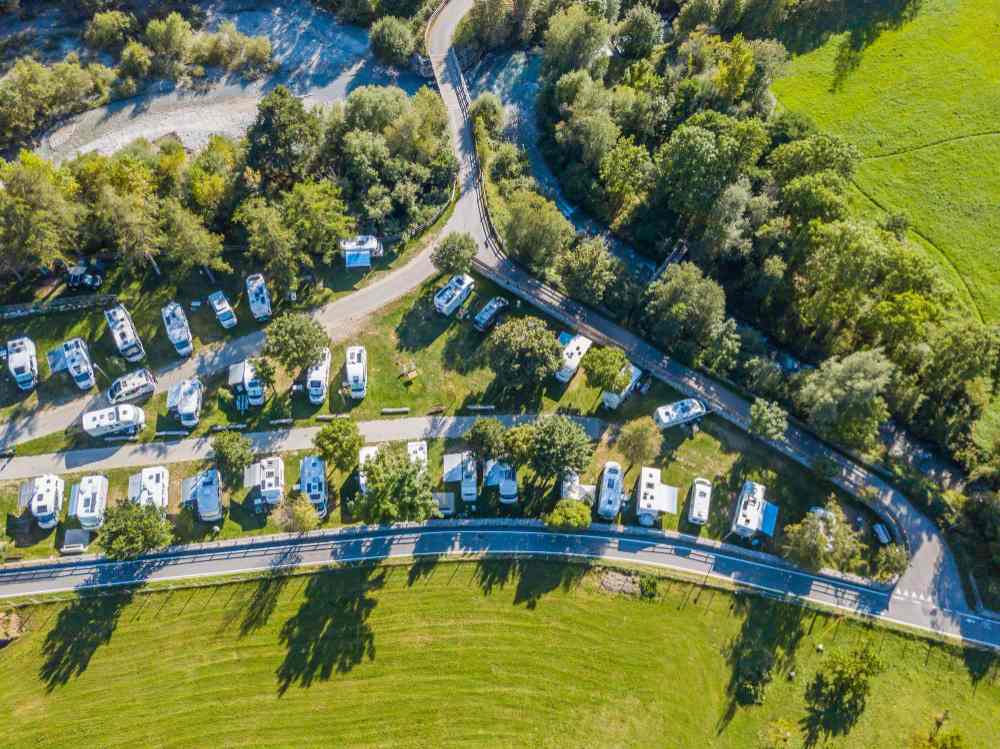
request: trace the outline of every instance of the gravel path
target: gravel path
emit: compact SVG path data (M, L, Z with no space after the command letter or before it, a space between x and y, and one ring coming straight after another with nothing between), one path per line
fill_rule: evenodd
M271 40L276 60L282 65L275 75L250 83L233 76L217 79L195 89L162 82L148 93L82 114L44 134L37 151L47 158L62 160L91 150L109 154L138 138L153 140L173 134L191 149L201 147L213 133L239 137L254 120L258 100L277 85L283 84L312 104L324 104L342 99L353 89L361 85L394 83L412 93L424 82L412 73L398 73L376 63L370 54L367 30L338 23L330 12L315 7L307 0L291 0L279 4L222 0L207 4L209 30L226 20L232 21L242 33L267 36Z

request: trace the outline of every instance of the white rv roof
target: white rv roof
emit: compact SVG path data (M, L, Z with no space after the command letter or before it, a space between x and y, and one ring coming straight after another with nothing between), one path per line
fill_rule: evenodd
M197 509L199 516L210 515L217 512L221 504L221 479L219 471L215 469L209 469L199 473L183 482L182 489L183 494L182 501L186 504L194 504Z
M79 518L99 516L106 505L109 483L106 477L99 475L88 475L81 478L80 483L73 487L71 500L72 512Z
M662 483L660 469L642 466L637 493L638 497L638 503L637 512L642 513L677 513L677 488Z
M327 376L332 356L329 348L324 348L319 360L308 367L306 379L309 381L316 379L323 379Z
M82 421L84 430L88 432L111 429L121 425L130 425L142 423L144 419L144 413L131 404L121 404L107 408L91 411L84 414Z
M763 532L773 536L778 508L765 500L765 486L747 479L741 490L735 515L733 521L733 530L740 534Z
M269 456L251 465L245 474L245 483L248 488L258 487L262 492L284 491L284 465L282 459L276 456Z
M92 373L92 368L87 347L83 340L78 337L63 342L63 353L67 368L73 375L83 372Z
M31 513L36 516L49 514L57 511L57 503L64 490L64 481L54 474L45 474L31 479L22 486L22 503L24 503L23 495L27 494L31 497L27 502Z
M440 306L444 307L451 303L453 298L468 286L474 283L472 277L467 274L461 274L452 277L445 286L440 288L435 294L435 303Z
M378 252L378 238L372 235L359 235L351 239L345 239L340 242L340 247L343 252L351 252L366 251L374 253Z
M7 342L8 366L11 371L20 374L27 372L31 361L36 357L36 348L34 343L30 338L24 337L12 339Z
M130 476L128 492L129 500L142 505L151 504L164 510L168 505L169 473L165 467L158 466L144 468L138 473Z
M223 313L227 311L231 311L231 306L223 291L219 290L208 295L208 300L214 311L218 314Z
M262 274L252 274L246 278L246 286L251 307L257 311L263 311L270 312L271 307L269 295L265 280Z
M656 420L662 425L669 425L692 419L705 413L705 408L703 403L696 399L691 398L678 401L674 403L657 408L656 413Z
M361 384L364 377L364 364L366 356L366 351L364 346L352 346L347 348L346 353L346 369L349 383L352 385Z
M168 410L176 409L179 414L193 414L200 408L204 386L198 378L189 378L173 386L168 390L167 399L167 406Z
M119 349L130 346L137 341L137 335L130 317L126 309L121 304L105 311L105 317L114 340Z
M592 345L592 341L588 338L582 335L573 335L564 332L560 334L559 339L563 346L562 358L563 364L562 368L558 374L564 377L572 374L578 369L581 359L587 352Z

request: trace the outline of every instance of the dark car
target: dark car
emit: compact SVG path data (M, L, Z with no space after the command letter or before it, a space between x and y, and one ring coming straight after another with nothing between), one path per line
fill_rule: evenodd
M498 296L491 299L476 315L473 321L473 325L475 329L481 332L485 332L495 325L501 316L509 305L508 299Z
M103 277L98 273L92 273L86 266L78 265L68 269L67 274L67 283L70 288L80 288L90 290L96 290L103 284Z

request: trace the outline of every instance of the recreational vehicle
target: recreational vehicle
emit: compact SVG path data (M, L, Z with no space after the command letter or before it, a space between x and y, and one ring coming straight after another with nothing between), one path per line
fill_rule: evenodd
M623 478L621 467L617 462L609 461L604 465L600 487L598 514L602 519L613 520L620 510L622 502Z
M473 327L480 332L486 332L496 324L509 304L507 299L500 296L494 297L478 312L473 320Z
M691 499L689 507L688 518L689 522L696 525L703 525L708 521L712 496L712 485L707 479L701 478L696 478L693 483L691 491Z
M193 340L188 321L182 306L175 301L171 301L161 309L161 313L168 339L180 356L189 356L193 351Z
M145 351L137 333L130 314L122 304L105 310L104 315L112 337L121 356L130 362L137 362L145 358Z
M257 407L263 405L265 398L265 390L263 382L257 376L251 360L245 360L229 367L228 384L237 399L245 398L247 405Z
M661 469L643 466L640 471L640 476L636 486L637 516L639 524L648 527L654 525L660 516L667 513L676 514L677 510L678 495L677 488L661 482Z
M325 463L319 455L307 455L300 460L299 491L310 500L320 519L326 518L328 512L327 501L327 492L326 469Z
M93 387L96 383L93 366L86 343L80 338L73 338L63 343L62 354L66 369L79 389L85 391Z
M437 311L445 316L450 316L468 299L475 285L473 278L467 274L460 274L452 277L445 286L441 287L434 295L434 305Z
M638 386L642 376L642 370L631 364L627 364L628 378L627 382L622 390L618 392L602 391L602 402L604 406L610 410L616 410L629 397L634 393Z
M308 396L309 402L315 405L320 405L326 400L327 394L332 355L329 348L324 348L319 360L310 366L307 371L305 385Z
M263 510L263 504L272 507L277 506L283 499L285 492L285 477L283 460L278 456L269 456L248 466L244 472L244 487L254 492L254 502L259 510Z
M156 380L153 374L149 369L143 368L126 374L116 379L107 391L107 398L110 403L116 404L154 394L156 386Z
M108 479L100 475L88 475L81 478L80 482L72 487L70 496L69 515L76 518L79 522L81 527L88 530L95 530L102 525L107 504L109 487Z
M512 465L504 462L489 460L484 467L484 485L497 487L501 504L515 504L518 499L518 492L516 472Z
M592 341L588 337L562 332L559 337L559 342L563 346L562 357L562 365L555 375L556 379L564 384L570 382L580 366L580 362L592 345Z
M759 534L773 536L776 526L778 511L777 506L766 501L765 496L766 489L763 485L746 479L741 489L731 529L732 533L744 538L751 538Z
M30 479L21 486L19 506L27 507L36 520L40 528L47 530L55 527L58 523L59 516L64 502L64 481L56 475L46 474Z
M161 466L142 468L139 473L130 476L128 486L128 500L142 506L151 505L163 511L167 509L169 498L169 472L165 467Z
M383 245L377 237L370 235L360 235L351 239L341 240L340 246L347 269L362 268L371 268L373 259L383 256Z
M204 385L197 377L187 379L173 386L168 390L166 404L168 411L174 415L183 426L190 428L198 425L203 401Z
M221 478L218 469L207 469L183 481L181 487L181 503L190 507L195 511L199 520L203 522L214 522L222 519L222 501Z
M349 389L350 397L355 400L361 400L366 396L368 371L367 362L367 353L364 346L351 346L346 349L346 366L347 384Z
M18 388L23 391L29 391L36 387L38 377L36 347L33 341L26 337L20 337L7 341L7 361L8 369Z
M478 497L478 471L477 462L472 452L467 451L462 454L462 469L460 489L460 496L464 503L471 504L475 504Z
M226 296L223 291L219 290L209 294L208 301L214 312L220 325L225 329L230 329L235 327L238 322L237 318Z
M121 435L134 436L142 430L145 424L145 413L141 408L128 404L122 404L88 412L83 415L82 422L83 430L90 436L96 438Z
M251 313L254 319L259 322L268 321L272 316L271 302L265 279L261 273L249 275L245 282Z
M658 407L654 414L654 420L662 431L675 426L692 422L701 418L707 413L707 408L704 402L694 398L678 401L671 404Z

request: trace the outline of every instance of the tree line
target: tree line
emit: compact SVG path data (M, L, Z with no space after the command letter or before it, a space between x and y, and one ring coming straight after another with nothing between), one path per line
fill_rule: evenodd
M199 152L189 155L178 141L167 139L155 145L140 140L108 157L93 151L58 165L26 150L10 162L0 161L0 178L6 188L0 193L0 272L21 276L33 269L94 254L111 254L137 273L164 262L181 277L202 266L221 271L229 270L223 249L236 244L261 265L279 291L295 290L303 273L319 258L329 263L339 251L339 242L360 229L383 235L405 234L423 223L448 199L457 166L448 141L446 114L439 97L425 88L411 98L396 87L359 87L344 102L325 109L308 109L282 86L261 99L255 120L243 140L214 136Z

